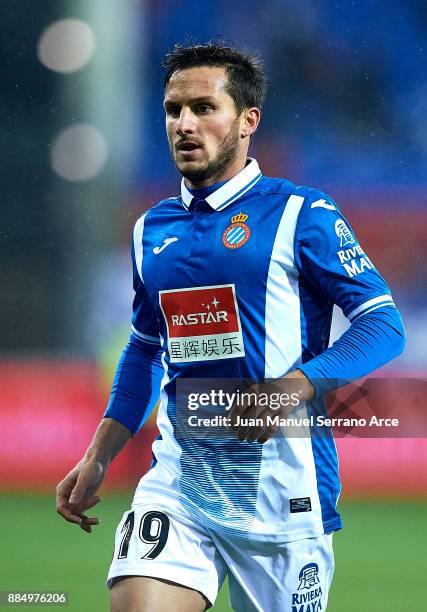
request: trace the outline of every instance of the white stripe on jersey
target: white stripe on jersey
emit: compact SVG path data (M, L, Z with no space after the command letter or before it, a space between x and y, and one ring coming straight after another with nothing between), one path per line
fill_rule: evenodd
M280 521L285 520L296 532L307 533L313 530L312 536L322 523L320 501L318 493L316 471L310 436L309 427L303 438L301 428L296 435L302 437L289 437L293 432L286 431L287 437L274 436L264 444L259 477L255 518L252 528L255 532L261 531L268 524L272 530L279 527ZM267 282L265 317L265 378L276 378L282 376L301 362L302 350L299 291L298 284L298 276L294 260L294 240L297 220L305 197L291 195L288 200L277 231L272 251ZM290 497L310 497L312 509L309 513L290 514ZM306 406L304 404L291 414L295 418L307 418ZM293 469L289 470L291 464Z
M358 319L366 315L379 308L385 307L389 307L396 308L394 302L390 301L392 302L385 302L373 307L372 307L360 314L355 317L356 318ZM354 322L354 317L353 319Z
M351 322L354 318L354 317L369 309L372 310L371 307L377 305L377 307L388 305L395 305L392 298L390 294L386 294L373 298L365 302L357 307L346 316Z
M137 270L142 282L144 282L142 276L143 245L142 242L144 228L145 218L148 213L144 213L137 221L134 228L133 234L133 238L135 257L136 266Z
M284 375L296 363L301 360L300 307L298 284L298 277L295 273L294 256L294 238L297 220L304 198L300 196L291 195L288 200L277 231L268 272L265 313L265 378L275 378ZM292 338L292 345L289 344L289 338Z
M132 331L139 339L149 343L159 345L161 340L157 337L151 336L140 332L132 325L131 327Z

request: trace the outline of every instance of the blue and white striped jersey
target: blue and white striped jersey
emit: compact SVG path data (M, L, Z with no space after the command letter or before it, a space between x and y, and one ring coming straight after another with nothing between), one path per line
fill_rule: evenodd
M287 541L316 536L342 527L336 505L340 489L336 450L332 437L273 437L264 444L243 442L232 437L176 437L176 383L179 378L267 379L280 377L327 350L333 305L337 304L351 321L384 306L395 307L388 287L364 251L335 202L325 193L281 179L262 176L256 161L251 159L243 171L202 200L195 200L182 181L181 196L165 199L138 219L133 232L133 251L135 296L132 326L133 334L148 347L161 346L163 370L158 421L160 436L153 444L154 465L142 479L134 501L146 501L147 491L163 491L169 498L185 505L211 528L245 537ZM295 501L310 498L301 512ZM310 413L310 405L300 410Z

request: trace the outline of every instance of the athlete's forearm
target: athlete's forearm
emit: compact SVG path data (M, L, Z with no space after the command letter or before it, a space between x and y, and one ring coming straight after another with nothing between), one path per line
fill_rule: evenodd
M129 343L125 348L119 362L113 384L110 400L104 415L117 421L135 434L148 418L159 398L161 381L164 373L161 358L162 351L159 346L153 346L139 340L132 334Z
M132 436L131 430L112 418L105 417L101 421L85 454L82 461L95 461L100 463L105 470L115 457L122 449Z
M311 382L316 392L316 397L320 397L325 393L366 375L383 365L400 354L405 346L405 332L399 312L393 308L385 306L354 321L348 330L331 347L315 358L299 367Z

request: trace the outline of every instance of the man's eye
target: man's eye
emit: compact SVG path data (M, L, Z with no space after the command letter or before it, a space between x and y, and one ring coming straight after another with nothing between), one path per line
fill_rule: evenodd
M208 112L211 110L212 110L212 106L208 104L201 104L197 106L197 112L203 113Z
M171 116L175 117L179 116L180 112L180 109L176 107L169 107L167 110L167 114L171 115Z

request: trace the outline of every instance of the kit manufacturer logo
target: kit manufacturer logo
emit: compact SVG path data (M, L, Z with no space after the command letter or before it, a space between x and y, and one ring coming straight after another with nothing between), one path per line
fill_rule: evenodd
M176 237L169 237L164 240L162 245L153 247L153 253L156 255L162 252L166 247L172 243L177 241L179 239Z

